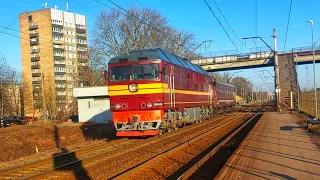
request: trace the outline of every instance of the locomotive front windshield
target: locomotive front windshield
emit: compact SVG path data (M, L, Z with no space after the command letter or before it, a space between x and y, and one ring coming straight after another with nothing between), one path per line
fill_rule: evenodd
M149 63L151 64L139 64L131 65L115 66L110 68L110 81L115 82L125 81L132 80L155 80L159 79L159 64Z

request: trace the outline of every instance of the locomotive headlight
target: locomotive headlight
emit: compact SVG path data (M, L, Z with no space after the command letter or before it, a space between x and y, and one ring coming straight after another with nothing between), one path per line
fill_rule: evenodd
M155 102L154 105L156 107L160 107L164 104L161 102Z
M118 109L120 109L121 106L118 104L116 104L115 108Z
M144 103L142 103L140 104L141 108L145 108L146 106L146 104Z
M150 103L147 103L147 107L150 108L152 107L152 103L148 102Z
M139 89L138 88L136 84L130 84L128 87L129 91L131 92L135 92Z

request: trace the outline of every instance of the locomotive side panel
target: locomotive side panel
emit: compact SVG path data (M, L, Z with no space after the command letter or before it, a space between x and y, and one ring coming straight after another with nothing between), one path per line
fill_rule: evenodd
M114 125L117 130L117 136L136 136L155 135L164 131L170 131L187 123L192 123L207 119L214 115L213 109L219 104L219 99L216 92L216 87L210 76L202 68L172 54L159 49L151 50L139 50L113 58L109 61L109 77L108 86Z

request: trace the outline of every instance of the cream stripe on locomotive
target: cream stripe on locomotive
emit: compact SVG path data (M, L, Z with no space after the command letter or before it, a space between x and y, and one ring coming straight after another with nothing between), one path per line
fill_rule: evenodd
M118 85L110 86L108 87L109 91L109 96L113 96L130 95L149 94L161 94L163 93L168 94L170 93L170 89L168 88L168 84L164 83L153 83L149 84L137 84L138 88L138 91L136 92L130 92L128 88L128 85ZM209 92L204 92L185 90L173 89L173 92L179 94L198 95L209 95Z

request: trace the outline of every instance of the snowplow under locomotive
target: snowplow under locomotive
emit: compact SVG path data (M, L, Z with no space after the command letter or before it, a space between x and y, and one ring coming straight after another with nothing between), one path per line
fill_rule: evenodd
M113 116L113 122L117 132L116 136L147 136L160 134L166 131L174 130L183 125L201 121L207 119L216 114L226 111L231 111L235 104L234 97L235 87L231 84L216 82L210 77L208 73L199 66L191 63L179 57L160 49L136 50L127 54L112 58L109 62L108 67L108 86L110 101L110 106Z

